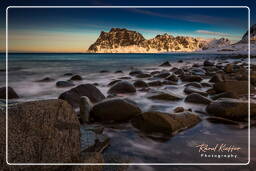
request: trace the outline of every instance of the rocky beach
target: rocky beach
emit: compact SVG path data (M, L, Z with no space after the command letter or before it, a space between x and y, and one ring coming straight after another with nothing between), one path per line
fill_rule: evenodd
M254 64L249 65L246 58L234 58L225 56L205 59L200 57L197 61L189 59L168 60L145 66L137 66L115 70L102 67L93 75L69 72L63 72L53 76L45 75L41 78L37 76L30 83L32 88L39 84L41 89L52 86L52 91L40 90L44 95L21 92L22 88L17 85L17 81L11 82L8 88L8 162L13 163L155 163L215 162L224 163L246 163L248 159L248 119L250 118L251 133L255 133L256 114L255 91L255 78L256 68ZM207 159L200 157L196 145L204 143L209 144L223 144L240 146L241 150L235 153L240 158L213 158ZM78 167L72 166L46 166L41 168L45 170L56 170L67 169L79 170L83 169L104 170L108 166L82 166ZM0 91L1 103L1 129L5 131L5 97L6 87L1 87ZM112 166L116 169L129 170L136 169L136 166ZM5 155L5 144L1 144L1 155ZM251 71L251 79L248 83L248 71L250 66ZM25 170L38 168L31 166L23 166ZM1 131L1 140L5 138L5 132ZM251 153L255 152L255 146L251 144ZM250 98L250 114L248 114L248 102ZM248 88L250 84L250 95L248 98ZM10 79L15 71L10 71ZM2 167L6 168L4 163Z

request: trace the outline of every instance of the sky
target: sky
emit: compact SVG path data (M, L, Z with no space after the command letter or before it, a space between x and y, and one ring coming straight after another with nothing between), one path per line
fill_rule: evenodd
M125 28L139 32L147 39L152 38L159 34L167 33L176 36L180 35L207 38L219 38L224 37L228 38L233 42L239 41L243 35L247 31L248 23L248 8L103 8L27 8L8 8L8 30L9 52L16 52L86 52L89 46L96 41L101 31L108 31L112 28ZM0 22L0 31L4 36L5 28L5 24ZM5 47L1 43L0 50L5 52ZM105 5L98 1L95 5ZM1 40L6 39L2 35Z

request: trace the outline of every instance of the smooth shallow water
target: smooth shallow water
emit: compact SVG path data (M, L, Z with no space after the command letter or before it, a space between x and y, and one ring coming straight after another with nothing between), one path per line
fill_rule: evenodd
M109 88L107 84L111 81L123 76L127 76L131 68L139 68L148 72L165 69L157 66L166 61L170 61L173 67L181 67L184 65L192 65L193 62L200 63L206 58L215 59L218 55L194 54L10 54L8 59L9 86L13 87L21 97L18 101L27 101L31 100L57 98L63 92L71 88L56 88L55 83L59 80L67 80L71 77L62 76L70 72L81 75L84 81L75 82L76 86L83 83L99 83L98 88L106 95ZM105 150L104 154L116 154L132 160L129 162L140 163L186 163L229 162L233 163L242 162L247 162L248 142L248 129L239 129L232 125L214 124L204 120L194 127L180 133L165 141L148 138L132 127L129 123L117 125L105 125L105 129L104 133L110 137L110 146ZM176 106L182 106L185 108L191 108L195 111L205 112L205 106L186 103L184 101L172 102L154 101L146 99L147 92L138 92L135 94L125 96L137 102L140 107L143 111L154 110L171 113ZM238 153L239 159L227 159L201 158L198 150L195 146L202 143L212 145L224 143L230 145L240 146L243 149ZM184 83L177 86L166 86L159 88L153 88L156 90L163 90L177 93L183 95ZM45 77L50 77L56 80L52 82L42 83L34 82ZM5 86L5 72L0 72L0 86ZM4 55L1 53L1 64L0 69L4 69ZM253 143L251 146L251 153L256 153L256 147ZM98 73L102 70L106 70L111 71L108 73ZM118 70L121 70L125 73L113 73ZM184 60L184 63L178 63L177 60ZM255 135L255 128L252 128L252 134ZM252 141L255 141L255 136L252 136ZM200 114L203 119L206 115Z

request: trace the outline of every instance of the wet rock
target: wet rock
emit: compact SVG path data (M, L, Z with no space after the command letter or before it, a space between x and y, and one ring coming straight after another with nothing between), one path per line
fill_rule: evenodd
M185 85L185 87L189 87L190 86L198 88L202 88L201 84L196 82L191 82L193 83L189 83Z
M172 81L168 80L166 80L162 81L162 84L165 85L177 85L177 82Z
M139 115L135 118L132 121L132 125L136 128L146 133L152 134L155 133L159 133L170 136L174 133L188 128L192 127L202 120L196 115L189 112L187 112L176 114L172 114L157 112L153 111L151 112L146 112Z
M129 75L134 76L134 75L143 74L143 71L139 70L134 70L130 72Z
M163 100L174 101L183 99L183 97L173 93L169 92L168 93L164 92L161 92L158 94L148 96L149 99L158 100Z
M161 86L162 84L162 82L160 81L152 81L147 84L150 86Z
M211 99L216 100L222 98L236 98L238 97L233 94L234 93L228 92L222 92L224 93L215 94L211 96Z
M108 93L111 94L126 93L132 93L136 92L136 89L134 85L127 81L120 81L116 83L109 89Z
M191 82L201 82L202 80L203 79L199 76L195 75L185 75L181 76L181 78L182 81Z
M194 67L200 67L200 64L195 63L191 66Z
M218 82L214 84L213 89L218 93L226 92L230 92L234 94L235 95L244 95L248 94L248 81L237 81L233 80L235 81L230 81ZM253 92L253 89L251 85L251 92Z
M60 88L69 87L75 86L75 84L71 81L60 81L56 82L56 87Z
M161 72L153 77L158 78L165 78L169 76L171 74L168 72Z
M124 80L128 80L133 78L126 76L122 77L119 77L119 79Z
M115 73L123 73L123 71L122 70L119 70L115 71Z
M208 89L206 92L208 93L206 94L212 95L216 94L216 91L212 88Z
M188 94L196 93L200 94L204 96L207 96L209 94L207 92L201 91L201 90L190 87L186 87L184 90L185 93Z
M145 81L141 80L137 80L132 84L136 87L148 87L148 85Z
M217 82L223 82L225 80L224 75L220 73L216 73L209 81L210 82L216 83Z
M174 71L173 72L173 73L179 76L183 76L185 74L183 70L182 69L178 69Z
M120 80L115 80L111 81L108 85L109 86L111 86L118 82L122 81Z
M183 63L183 60L178 60L178 63Z
M176 107L173 111L176 113L184 112L186 110L182 107Z
M75 75L71 77L70 80L77 81L83 80L81 79L83 78L79 75Z
M189 95L185 98L185 102L195 103L200 104L210 104L211 102L211 100L197 93L193 93Z
M170 67L172 65L167 61L163 63L159 66L162 67Z
M66 101L54 99L55 100L43 100L30 102L20 103L10 106L8 110L8 150L8 161L12 163L71 163L76 162L79 157L80 151L80 124L71 106ZM0 126L2 130L5 130L5 113L0 112ZM0 136L1 140L5 139L3 132L1 130ZM50 169L56 170L56 166L47 166L49 171ZM5 153L5 149L3 152L1 147L0 150L0 154ZM40 170L38 169L30 169L33 170Z
M154 75L159 74L161 72L159 71L153 71L149 74Z
M110 71L106 70L101 70L100 73L108 73Z
M167 80L177 82L179 80L177 76L174 74L173 74L169 76L165 79Z
M81 96L80 99L80 118L82 123L88 123L90 119L90 112L93 106L93 105L90 100L87 96Z
M202 75L200 76L206 75L206 71L204 69L198 68L192 68L191 73L194 75Z
M94 85L90 84L82 84L78 86L67 91L63 93L59 96L59 99L61 99L65 100L74 107L74 108L79 107L80 101L80 97L82 96L86 96L89 98L92 103L96 103L104 99L105 99L105 97Z
M92 117L97 121L110 121L121 122L129 120L134 117L138 115L142 111L133 103L135 102L131 102L125 99L116 98L112 98L114 99L105 100L94 105L91 112Z
M35 81L37 82L50 82L54 81L54 79L49 77L46 77L40 80Z
M202 87L212 87L212 85L211 84L206 82L203 82L201 83Z
M241 100L235 99L231 99L228 98L224 99L220 99L216 101L213 102L207 106L206 110L210 115L217 116L234 120L240 120L247 119L248 117L248 101ZM256 103L252 102L251 102L250 106L251 108L250 112L251 111L250 115L251 117L256 116Z
M8 91L7 89L8 93L8 99L15 99L20 97L18 95L12 87L8 87ZM1 87L0 90L0 99L6 99L6 87Z
M232 73L233 71L233 64L228 64L224 67L224 71L227 73Z
M151 75L146 73L142 73L144 74L137 74L136 77L139 78L146 78L151 77Z
M72 73L65 73L64 76L71 76L75 74Z
M208 61L210 60L205 60L203 64L205 66L214 66L214 62Z

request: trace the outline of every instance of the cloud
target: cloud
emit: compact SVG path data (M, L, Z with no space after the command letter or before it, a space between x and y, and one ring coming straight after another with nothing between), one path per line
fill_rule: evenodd
M167 18L171 19L180 20L191 22L194 22L208 24L214 25L219 24L240 26L244 21L239 19L230 18L224 17L220 17L205 15L194 14L190 14L184 15L186 14L181 15L173 14L172 15L161 13L151 11L142 9L132 8L133 9L128 9L132 12L138 13L146 15L159 17L163 18Z
M196 30L195 32L197 33L211 35L218 36L229 37L233 35L230 34L218 32L216 32L205 30Z

